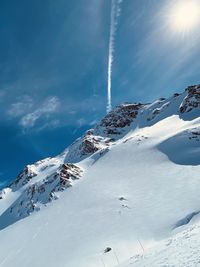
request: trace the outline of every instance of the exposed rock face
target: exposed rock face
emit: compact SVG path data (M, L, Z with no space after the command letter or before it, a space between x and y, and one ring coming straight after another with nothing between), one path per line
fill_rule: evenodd
M121 129L126 127L130 125L138 115L138 110L144 106L144 105L141 104L140 103L136 104L125 104L118 106L115 110L111 111L102 121L101 120L100 127L103 127L104 133L108 135L118 135L122 133L122 131Z
M20 198L17 199L14 204L10 207L9 212L13 216L19 219L23 218L27 216L32 212L40 210L41 204L46 204L49 202L58 198L57 192L63 191L67 188L71 186L73 181L78 179L83 175L83 170L79 167L73 164L62 164L55 173L53 173L42 180L31 184L31 183L26 186L24 191ZM5 212L8 213L8 211Z
M84 136L76 140L68 149L68 151L66 157L65 162L70 162L74 163L79 161L93 154L98 151L105 151L105 149L107 149L111 140L110 138L101 136L97 132L96 134L94 129L90 129L90 130L86 132Z
M99 150L100 146L99 148L100 141L101 142L100 138L98 138L92 135L85 135L80 146L80 150L82 154L83 155L87 155L93 153L94 153Z
M191 86L186 89L187 94L188 93L181 105L179 109L180 113L183 113L192 111L193 109L200 108L200 85L194 85L196 86Z
M112 111L93 129L88 130L83 137L78 139L69 147L66 158L65 162L76 162L98 151L103 153L108 150L109 146L117 137L119 135L123 133L123 129L131 124L138 115L138 110L144 105L140 104L123 104Z
M27 165L21 173L17 176L16 180L12 183L11 184L10 186L14 191L28 183L33 177L37 176L37 173L32 170L31 165Z
M70 185L71 181L76 180L80 178L83 172L83 170L79 167L74 164L68 163L66 164L62 164L62 165L58 171L57 174L60 180L60 184L63 185Z
M117 139L120 134L123 134L125 128L129 126L134 120L137 117L139 109L145 105L140 104L124 104L119 106L108 114L105 117L95 128L87 131L84 136L76 140L68 149L68 150L65 162L76 162L98 151L106 151L109 147L110 143Z

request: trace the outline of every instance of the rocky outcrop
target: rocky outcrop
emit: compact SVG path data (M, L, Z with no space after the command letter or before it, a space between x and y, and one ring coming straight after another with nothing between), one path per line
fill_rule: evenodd
M192 111L193 109L200 108L200 85L194 85L196 86L191 86L186 89L187 95L184 99L179 109L180 113L183 113Z
M37 176L37 173L33 171L33 169L31 165L27 165L24 169L10 185L9 187L10 187L15 191L21 187L27 184L33 177Z
M59 195L57 193L63 191L67 188L72 186L72 182L80 178L83 174L83 170L79 167L73 164L62 164L56 172L46 177L41 181L36 182L32 184L30 183L25 189L23 193L17 201L10 207L9 212L11 215L19 219L23 218L29 215L33 212L40 210L41 204L46 204L54 200L58 199Z
M66 184L70 186L71 185L71 181L76 180L80 178L83 172L83 170L79 167L74 164L68 163L66 164L62 164L62 165L58 171L57 174L60 180L60 182L59 180L61 186L63 185L65 186Z
M137 117L139 109L144 105L140 104L124 104L118 107L105 116L105 118L93 129L88 130L83 137L76 140L68 149L66 157L65 162L73 162L71 163L77 162L99 151L100 153L103 152L108 151L109 147L112 143L114 141L118 138L120 134L123 134L125 128L129 126L134 120Z
M67 150L66 155L65 162L69 162L74 163L78 162L83 159L90 156L95 153L99 151L99 152L104 151L108 149L112 140L111 138L102 136L100 134L96 129L91 129L86 132L84 136L76 140Z
M122 129L130 125L138 115L138 110L145 106L139 103L137 104L128 104L128 103L119 106L108 114L101 122L99 126L103 128L103 132L107 135L109 136L112 135L118 135L122 133L123 131Z
M80 145L80 150L82 155L86 155L94 153L99 150L100 146L99 146L101 142L101 139L96 137L95 136L86 134L83 139Z

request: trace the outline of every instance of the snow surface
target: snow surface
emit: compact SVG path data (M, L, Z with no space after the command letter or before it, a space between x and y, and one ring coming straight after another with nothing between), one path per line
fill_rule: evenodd
M34 212L30 216L9 225L0 231L0 267L39 267L43 266L54 267L75 267L118 266L123 267L134 266L138 267L147 266L151 267L194 266L200 266L197 250L200 244L198 237L200 226L198 222L200 207L200 168L199 164L200 148L200 142L189 138L192 131L200 128L200 117L188 112L189 119L184 119L176 112L186 94L173 100L158 101L144 108L140 117L110 145L108 150L101 156L98 152L83 158L76 164L84 170L82 178L60 195L58 200L48 204L38 212ZM53 160L54 164L51 168L43 170L41 176L37 176L32 179L31 184L37 182L45 176L47 172L51 172L67 158L68 149L62 154ZM1 213L15 198L10 196L21 192L17 191L15 193L11 192L0 202L0 209ZM191 220L186 220L191 213L195 213ZM112 248L107 254L103 251L108 247ZM159 109L158 113L151 113L154 109ZM148 122L144 124L144 118L149 118ZM185 226L179 225L180 220ZM78 158L76 153L76 163Z
M200 230L200 225L197 221L196 224L191 226L179 233L169 238L159 242L154 246L150 249L142 251L142 247L140 253L134 255L126 262L117 266L118 267L144 267L148 266L159 267L170 267L174 266L181 267L196 267L200 266L200 259L199 254L200 240L199 236Z

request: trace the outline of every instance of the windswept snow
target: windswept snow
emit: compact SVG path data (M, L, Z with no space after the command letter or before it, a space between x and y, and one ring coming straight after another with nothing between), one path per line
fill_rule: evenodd
M130 259L122 264L117 265L116 267L176 267L196 267L200 266L200 259L199 254L200 240L199 236L200 230L200 223L195 224L191 225L186 229L175 235L175 234L171 237L162 241L157 242L151 249L147 249L139 253L135 253Z

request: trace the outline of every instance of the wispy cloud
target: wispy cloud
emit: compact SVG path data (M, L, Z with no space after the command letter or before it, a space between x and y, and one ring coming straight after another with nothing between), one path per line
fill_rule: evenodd
M15 103L12 103L8 111L7 112L8 115L13 118L19 117L28 112L33 106L33 99L29 96L26 96L22 97L20 101Z
M51 114L55 113L57 111L60 104L60 103L59 99L55 96L54 96L47 99L42 103L41 107L38 108L32 112L29 113L23 116L20 121L20 125L25 128L30 128L34 126L39 119L45 116L46 117L47 117Z

